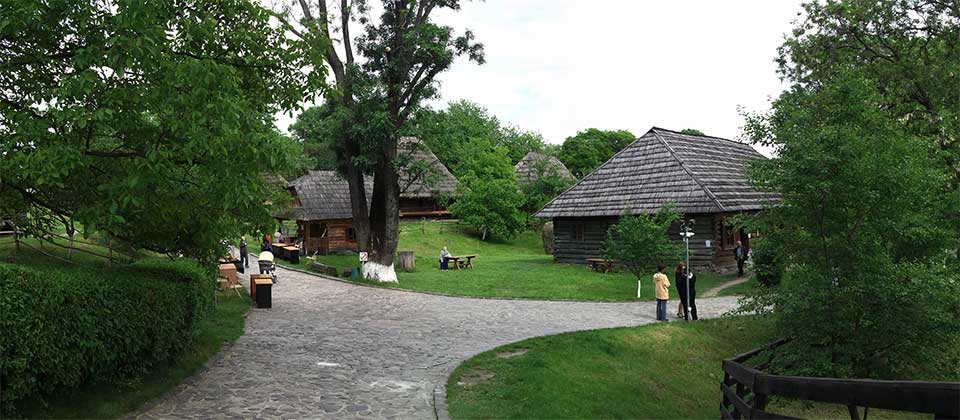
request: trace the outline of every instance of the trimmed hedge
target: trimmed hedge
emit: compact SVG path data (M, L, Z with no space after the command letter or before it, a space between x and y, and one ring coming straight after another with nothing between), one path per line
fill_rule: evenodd
M0 361L0 403L5 413L13 413L15 402L28 398L43 398L63 390L93 383L109 383L137 377L177 355L194 339L198 322L211 306L215 284L215 272L203 269L193 262L150 259L122 268L98 271L83 269L41 269L0 263Z

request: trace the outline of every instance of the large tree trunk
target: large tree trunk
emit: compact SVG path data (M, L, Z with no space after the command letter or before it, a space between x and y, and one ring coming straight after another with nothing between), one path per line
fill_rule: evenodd
M392 137L384 147L384 154L378 166L374 181L374 188L371 205L370 218L370 231L369 258L363 267L364 277L383 282L398 282L394 265L394 255L397 249L399 232L399 187L398 176L393 163L397 152L397 139Z

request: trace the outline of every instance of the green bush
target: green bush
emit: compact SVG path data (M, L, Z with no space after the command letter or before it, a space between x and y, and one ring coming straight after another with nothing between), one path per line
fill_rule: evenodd
M785 265L783 259L782 251L776 247L776 243L774 239L758 239L753 242L751 250L751 257L753 264L753 271L757 281L766 286L770 286L779 284L783 275Z
M98 271L82 269L65 270L28 268L0 263L0 326L0 378L0 403L5 413L11 413L15 402L28 398L42 400L53 393L92 383L119 382L135 378L176 355L194 339L198 321L211 305L215 274L189 262L152 259L139 262L129 267Z

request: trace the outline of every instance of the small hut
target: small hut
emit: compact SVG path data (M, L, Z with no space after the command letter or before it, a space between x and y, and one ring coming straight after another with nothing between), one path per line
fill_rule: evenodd
M402 137L398 145L398 153L401 157L402 168L399 172L400 196L399 209L401 217L444 217L450 214L443 203L454 194L457 184L457 180L422 141L414 137Z
M748 247L751 235L730 225L729 218L737 214L756 212L779 197L775 194L755 190L746 177L745 165L752 160L765 158L748 145L717 137L690 135L659 128L653 128L623 149L568 190L547 204L536 216L554 220L555 249L554 260L565 263L585 263L585 259L601 257L607 230L623 214L653 213L670 203L674 203L685 219L695 219L695 235L690 243L691 265L699 269L726 271L735 267L733 250L738 240ZM679 226L673 226L668 233L676 241L680 241Z
M553 156L549 156L539 151L530 151L514 166L518 185L526 184L534 181L540 177L546 175L555 175L563 178L572 180L574 178L566 166L560 160Z
M288 216L297 221L298 230L303 237L305 251L310 254L316 253L325 254L340 251L351 251L357 249L356 236L353 225L349 186L347 181L334 171L312 171L287 185L294 200ZM368 205L369 204L372 190L372 181L365 179Z

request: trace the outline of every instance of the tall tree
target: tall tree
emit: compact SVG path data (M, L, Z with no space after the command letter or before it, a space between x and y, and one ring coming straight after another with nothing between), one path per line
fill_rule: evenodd
M436 76L449 68L457 56L465 55L479 63L484 62L482 45L475 43L470 30L457 37L451 27L439 25L432 20L432 14L441 9L460 10L459 0L383 0L379 19L370 19L368 2L361 0L340 0L338 10L329 9L325 0L320 0L313 4L305 0L298 0L299 17L295 17L291 6L278 14L285 28L295 37L310 43L315 53L321 55L334 76L335 87L328 96L327 103L337 107L333 114L340 125L339 169L345 176L350 187L352 212L359 248L369 253L369 261L363 265L364 277L382 281L397 282L393 264L399 230L399 179L396 165L399 137L422 100L435 96L437 91ZM363 178L365 172L373 175L372 200L368 208ZM354 22L361 24L363 31L355 40L352 31ZM358 61L355 52L364 58Z
M337 120L331 117L334 107L324 105L307 108L299 114L296 121L288 128L295 138L302 146L304 154L310 158L310 169L323 170L333 170L337 168L337 156L335 151L338 141L337 135L339 131L336 126Z
M635 140L635 136L628 131L624 130L609 131L590 128L579 132L574 136L567 138L561 147L559 158L577 178L581 178L592 171L626 146Z
M496 147L489 144L489 140L475 139L471 143L473 152L463 164L457 188L458 198L451 206L450 211L463 222L479 231L483 240L490 238L511 239L523 230L525 218L520 209L523 199L516 182L515 173L504 147Z
M150 250L211 257L219 241L270 224L270 210L262 204L272 194L263 174L281 169L288 158L273 131L273 112L292 108L303 99L304 86L313 91L322 80L322 71L306 77L299 69L308 65L300 44L269 25L271 13L246 0L205 1L163 0L144 2L58 1L10 0L0 6L0 204L18 203L29 219L52 215L71 224L75 221Z

